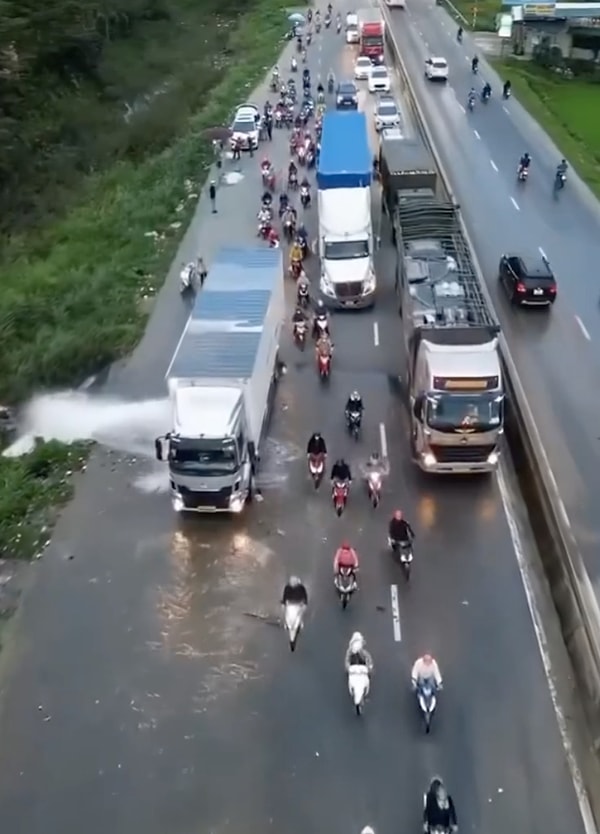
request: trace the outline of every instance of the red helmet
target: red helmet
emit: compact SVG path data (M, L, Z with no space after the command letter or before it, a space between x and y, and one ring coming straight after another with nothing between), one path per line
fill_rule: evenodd
M399 509L398 509L393 513L395 514L393 516L395 520L402 520L403 515L401 510Z

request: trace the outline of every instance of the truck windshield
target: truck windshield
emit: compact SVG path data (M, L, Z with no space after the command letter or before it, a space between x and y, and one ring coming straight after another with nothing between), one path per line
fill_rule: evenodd
M336 260L359 259L369 257L369 244L367 239L355 241L338 241L325 243L325 260Z
M172 438L170 445L170 453L169 460L172 470L181 474L200 475L224 475L234 473L238 467L238 458L235 440L231 438L215 440L180 438Z
M383 35L369 35L367 36L363 36L362 40L363 46L369 46L374 47L379 46L383 46Z
M474 394L441 393L439 394L429 394L427 398L426 421L431 428L448 432L463 432L467 431L482 432L493 430L501 426L503 419L503 397L496 394Z

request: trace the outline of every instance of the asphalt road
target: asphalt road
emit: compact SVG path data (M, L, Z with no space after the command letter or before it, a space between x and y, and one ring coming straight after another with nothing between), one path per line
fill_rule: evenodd
M0 828L28 834L157 834L356 831L369 822L379 833L419 830L422 791L432 775L441 772L456 800L462 831L576 834L583 831L497 480L425 480L408 459L406 414L397 384L401 363L388 250L377 253L382 285L375 310L364 314L335 316L332 324L336 350L330 386L320 387L310 351L300 355L287 340L282 350L289 369L279 393L263 478L264 499L240 519L174 517L166 494L145 494L139 486L156 476L152 462L105 453L97 454L59 525L17 623L17 641L8 657L0 720ZM344 517L335 518L324 487L318 494L307 481L303 451L307 436L319 425L333 453L358 464L385 436L392 468L380 508L374 512L356 483ZM186 315L173 269L144 341L130 363L111 377L109 389L145 399L163 393L163 378ZM240 183L219 190L219 215L211 215L204 196L183 247L181 261L201 250L208 262L225 241L253 242L259 186L258 160L244 160ZM408 687L413 658L428 649L438 656L446 681L431 737L425 737ZM357 627L365 634L377 664L365 716L356 719L347 692L342 660L348 638ZM302 574L311 594L306 627L293 656L277 623L279 594L291 571ZM386 519L401 504L418 533L411 587L405 586L385 547ZM331 561L336 547L345 535L358 547L362 565L360 590L344 612L333 593ZM367 405L363 439L357 445L343 434L343 404L348 391L360 389ZM310 50L313 68L332 62L341 73L352 55L331 32ZM287 164L286 136L277 136L268 152L280 170ZM513 531L526 551L530 539L522 519L512 517ZM142 402L138 443L145 432Z
M467 34L462 45L456 42L456 26L441 9L428 0L410 2L406 14L396 9L390 16L391 25L463 213L526 392L577 541L596 593L600 595L600 535L596 499L600 489L600 453L597 414L597 392L600 381L598 346L600 339L600 294L593 276L597 259L600 210L598 204L571 171L565 190L555 199L552 194L553 176L561 154L515 99L501 101L501 81L482 59L478 76L472 74L470 60L476 49ZM552 311L514 311L497 285L497 265L502 252L539 254L540 250L548 256L559 282L559 297ZM422 72L426 55L446 56L450 69L449 83L444 86L426 81ZM477 101L474 113L464 113L468 92L472 85L479 91L487 78L494 88L492 99L486 106ZM524 186L516 181L517 162L526 149L533 159L529 180Z

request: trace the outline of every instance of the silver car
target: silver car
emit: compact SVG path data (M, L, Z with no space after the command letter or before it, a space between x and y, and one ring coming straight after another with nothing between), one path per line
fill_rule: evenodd
M254 149L258 148L261 123L261 118L259 110L255 105L249 104L244 104L237 108L231 127L232 134L230 139L232 148L239 143L243 150Z
M400 113L395 101L392 97L382 97L377 102L374 112L375 127L378 132L386 128L401 127L401 118Z

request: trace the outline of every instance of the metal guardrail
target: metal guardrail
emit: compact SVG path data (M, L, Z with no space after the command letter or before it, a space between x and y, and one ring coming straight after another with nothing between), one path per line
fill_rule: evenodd
M553 474L505 336L501 333L500 342L507 392L507 434L513 453L527 468L529 476L529 492L541 514L545 528L545 546L540 551L561 623L563 634L579 683L584 705L594 737L595 750L600 751L600 609L591 583L576 542ZM419 128L433 156L448 196L452 198L450 182L417 98L391 28L387 10L381 6L386 22L386 39ZM461 216L461 227L471 251L482 291L491 309L494 308L471 238Z

